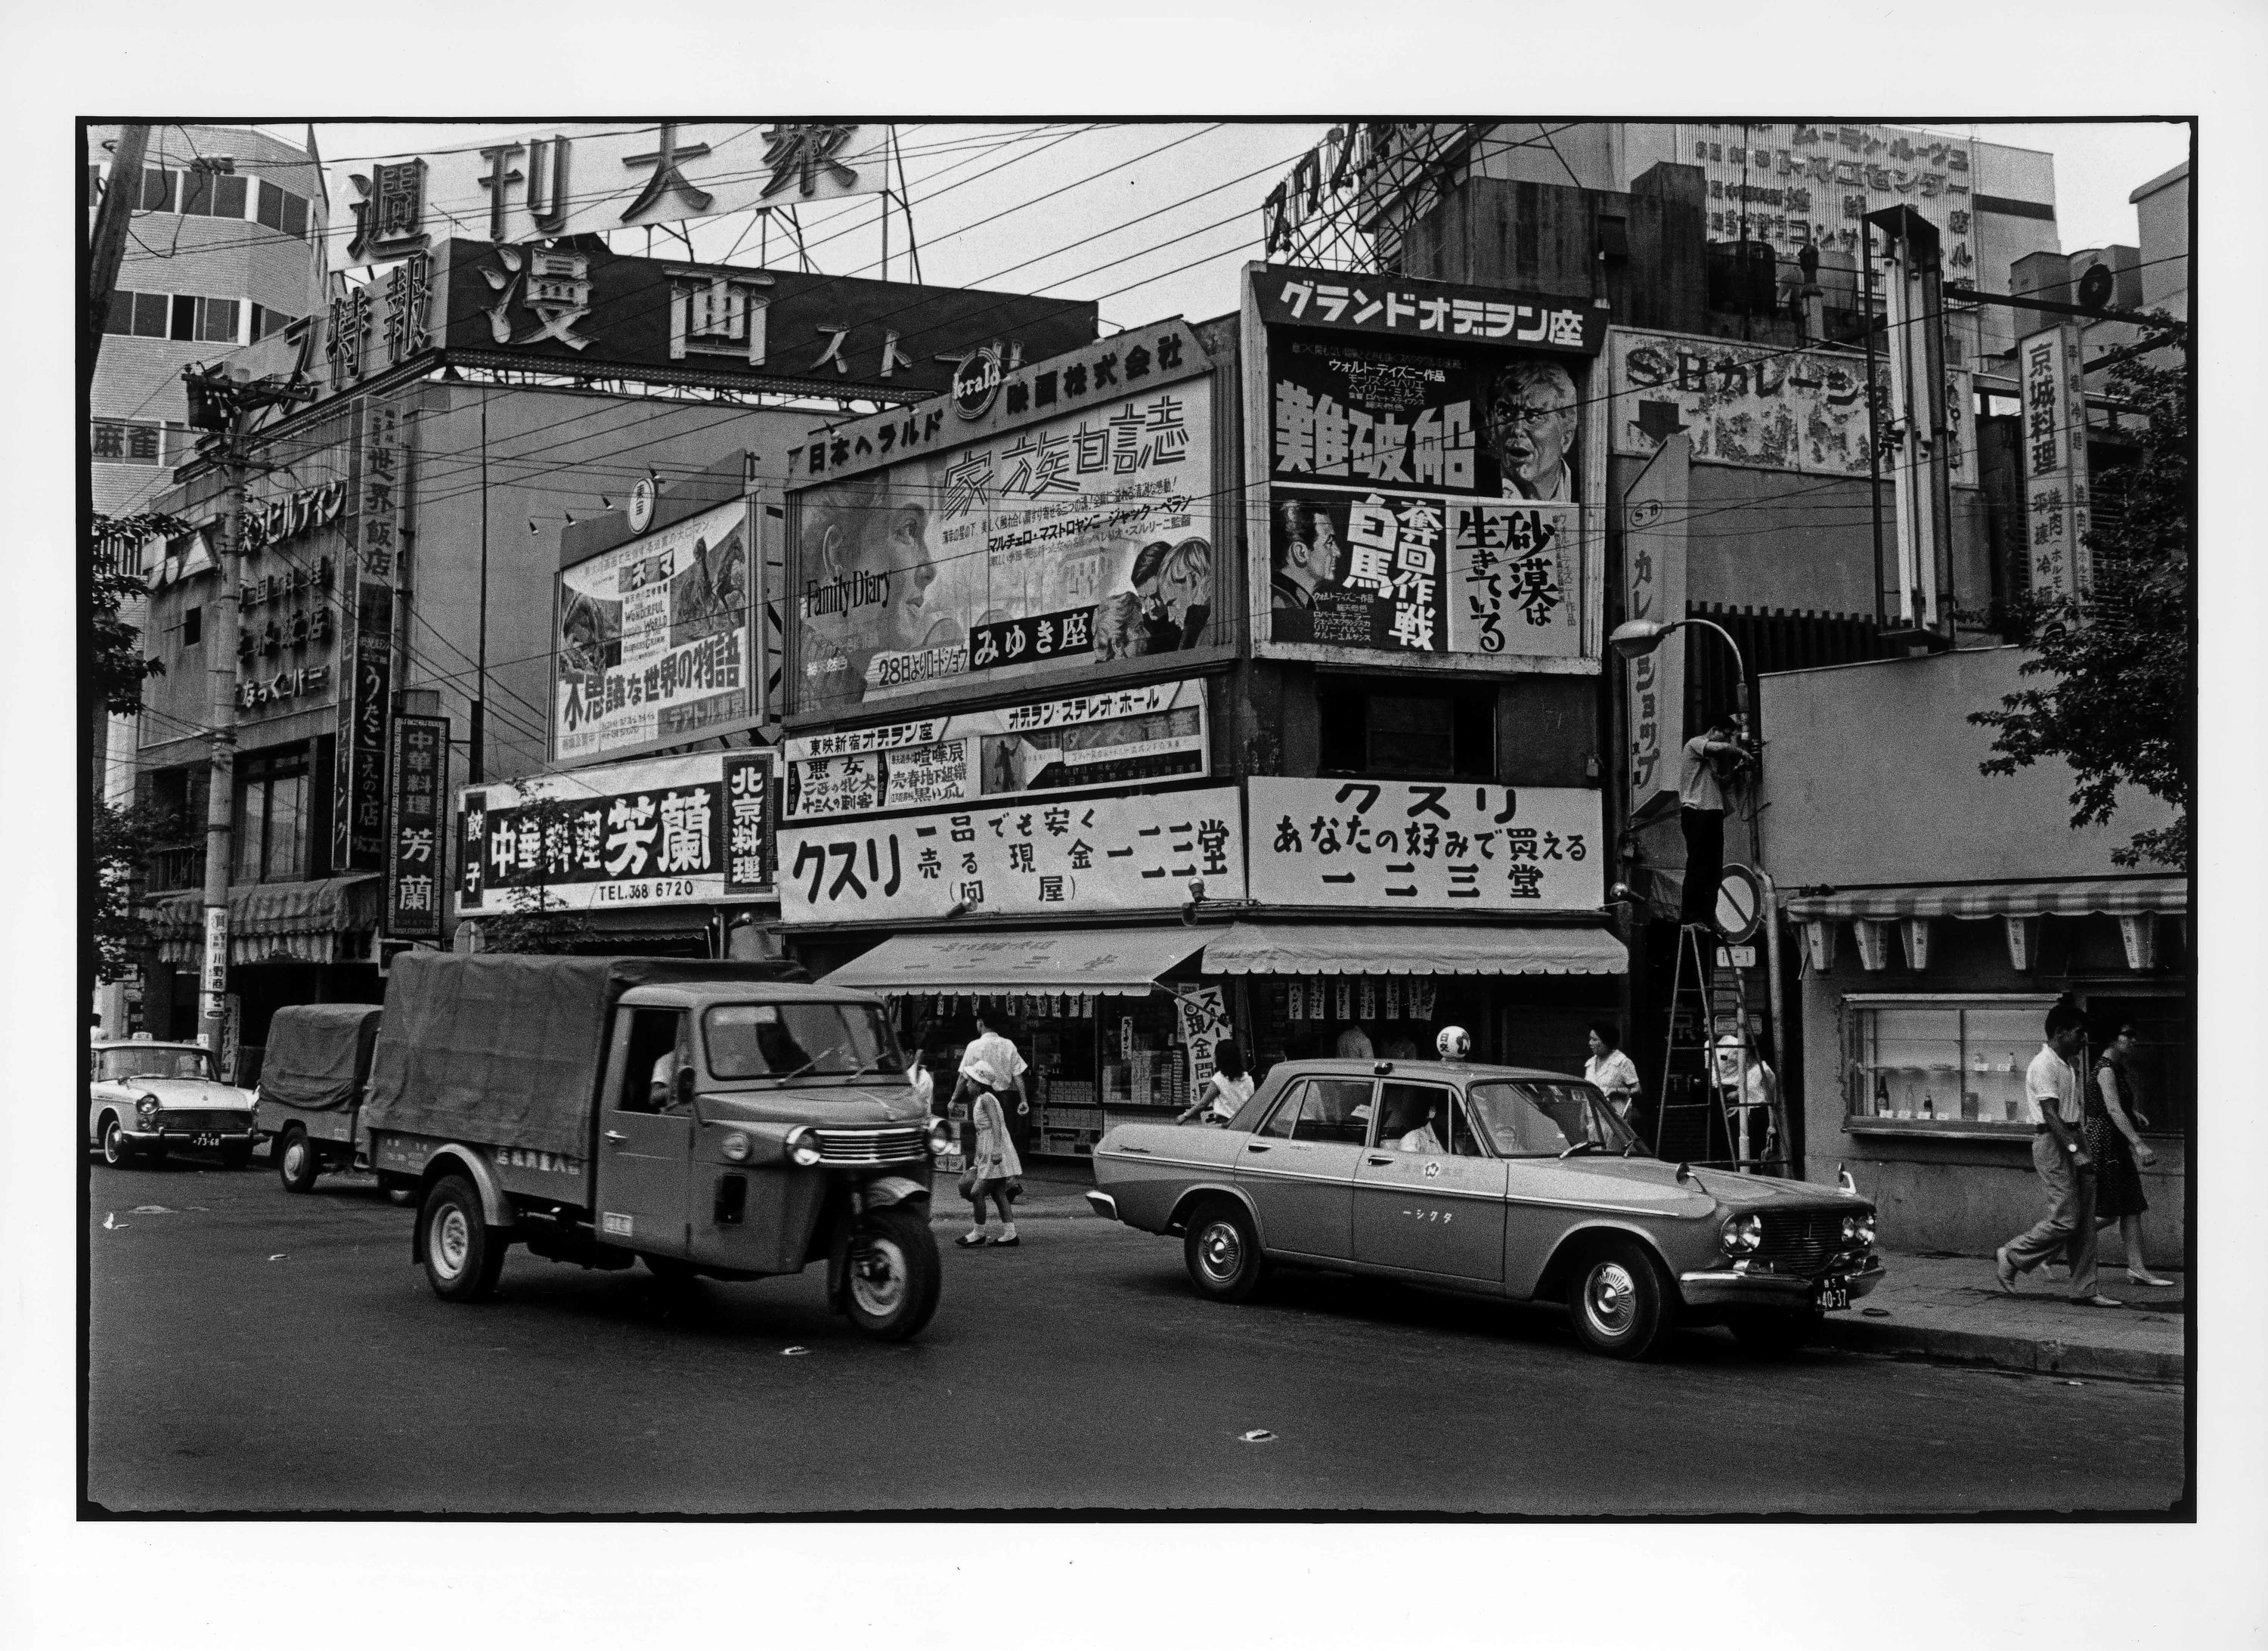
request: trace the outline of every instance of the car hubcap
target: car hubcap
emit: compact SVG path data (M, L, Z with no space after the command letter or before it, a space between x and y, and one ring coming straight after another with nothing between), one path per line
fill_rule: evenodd
M895 1311L905 1297L909 1275L902 1252L894 1242L878 1239L868 1241L854 1259L850 1284L852 1294L862 1312L881 1318Z
M299 1177L304 1168L305 1146L295 1139L285 1150L284 1168L286 1175L295 1179Z
M116 1163L122 1153L122 1132L119 1125L114 1121L105 1131L103 1140L104 1153L108 1162Z
M1226 1283L1235 1277L1241 1266L1241 1245L1240 1237L1233 1225L1224 1221L1213 1223L1205 1229L1200 1239L1199 1250L1201 1262L1209 1276L1216 1281Z
M1588 1315L1594 1327L1604 1335L1617 1337L1627 1333L1634 1323L1637 1312L1635 1283L1628 1271L1618 1264L1606 1263L1594 1269L1587 1282L1585 1299Z
M453 1278L463 1271L469 1249L469 1227L462 1210L453 1204L443 1210L435 1220L431 1247L435 1256L438 1268L445 1277Z

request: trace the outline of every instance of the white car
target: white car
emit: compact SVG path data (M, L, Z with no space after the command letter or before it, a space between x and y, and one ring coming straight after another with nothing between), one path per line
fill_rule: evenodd
M112 1166L122 1166L138 1156L162 1157L171 1146L217 1149L228 1168L242 1168L249 1161L254 1140L254 1092L217 1081L210 1052L199 1044L136 1041L92 1043L89 1050L88 1143Z

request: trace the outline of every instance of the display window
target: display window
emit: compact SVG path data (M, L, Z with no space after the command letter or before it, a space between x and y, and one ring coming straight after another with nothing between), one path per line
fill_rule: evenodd
M1853 1130L1893 1132L2029 1134L2032 1125L2024 1101L2026 1071L2043 1043L2043 1026L2053 996L1852 997L1843 999L1844 1056L1847 1125Z

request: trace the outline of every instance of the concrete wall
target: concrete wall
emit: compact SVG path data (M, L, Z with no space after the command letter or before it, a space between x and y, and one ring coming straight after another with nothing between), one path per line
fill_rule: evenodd
M2191 238L2190 166L2186 161L2135 190L2129 199L2136 205L2140 255L2141 304L2147 308L2163 308L2176 317L2186 318L2188 312L2188 257Z
M2171 811L2145 794L2130 793L2110 826L2077 831L2069 829L2071 771L2059 762L2039 763L2004 778L1977 771L1991 753L1992 730L1967 723L1968 711L1997 708L2005 696L2038 681L2019 677L2021 652L2005 646L1764 676L1759 688L1764 724L1773 731L1764 784L1774 873L1784 889L1808 884L1872 885L2105 876L2120 873L2109 856L2135 831L2167 823Z

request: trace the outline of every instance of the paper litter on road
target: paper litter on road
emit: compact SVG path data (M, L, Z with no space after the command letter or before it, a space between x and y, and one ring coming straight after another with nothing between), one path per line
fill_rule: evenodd
M1240 1435L1240 1442L1258 1443L1273 1441L1277 1437L1271 1431L1265 1429L1252 1429Z
M281 1252L270 1255L266 1258L269 1263L283 1259L287 1258L287 1253Z
M133 1208L129 1213L137 1215L160 1215L178 1212L160 1205L146 1205Z
M783 1356L794 1356L807 1355L810 1351L807 1347L799 1345L792 1345L783 1349Z
M122 1230L123 1226L128 1225L117 1223L115 1220L115 1212L112 1212L107 1214L103 1226L105 1230Z

